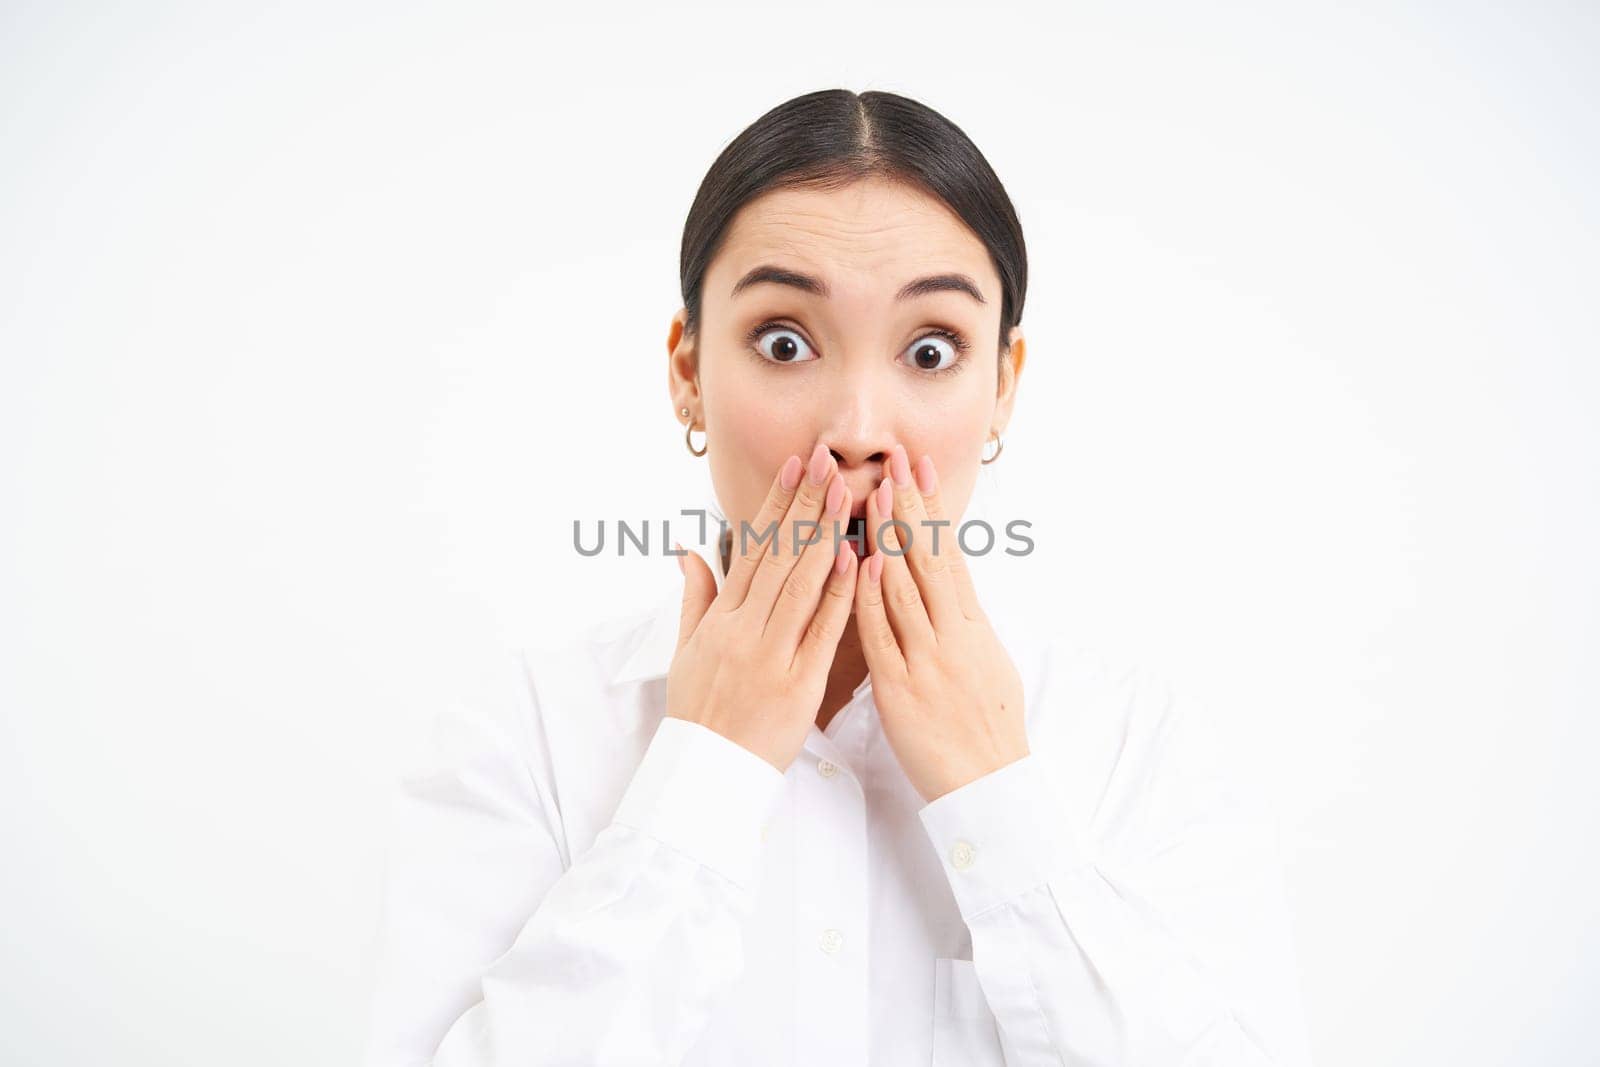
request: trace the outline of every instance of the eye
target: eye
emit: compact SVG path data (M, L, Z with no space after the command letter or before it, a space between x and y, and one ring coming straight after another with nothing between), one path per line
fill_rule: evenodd
M797 331L780 323L767 322L759 325L749 332L748 338L757 354L764 360L774 363L787 363L804 362L816 358L809 345Z
M964 355L970 344L961 336L953 331L937 328L916 341L907 349L910 365L933 374L941 374L961 368L965 362Z

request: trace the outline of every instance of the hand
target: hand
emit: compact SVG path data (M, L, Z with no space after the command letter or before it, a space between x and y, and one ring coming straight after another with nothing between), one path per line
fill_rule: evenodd
M851 543L832 536L837 524L841 539L851 504L850 494L829 451L819 442L805 471L798 456L790 456L779 472L747 538L736 535L727 573L720 591L706 562L693 552L682 557L686 573L678 644L667 679L667 715L703 724L786 770L800 751L817 714L838 643L848 621L858 565ZM774 536L762 541L762 532L776 524Z
M884 731L908 779L928 802L1028 754L1021 677L980 606L952 524L937 527L938 551L933 550L935 528L924 523L946 520L931 456L922 457L914 485L905 448L897 443L891 455L890 473L868 499L867 524L871 553L860 565L856 593L856 621ZM895 519L908 525L910 545L903 550Z

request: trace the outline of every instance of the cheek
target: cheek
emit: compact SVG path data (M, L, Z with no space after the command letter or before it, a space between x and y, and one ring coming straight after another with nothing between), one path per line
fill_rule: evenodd
M972 493L981 466L982 442L987 433L989 410L975 406L970 410L951 411L935 425L928 426L918 435L915 446L908 440L907 445L914 472L921 453L930 454L935 466L941 499L949 517L955 522L964 511Z
M729 401L708 412L708 425L715 427L716 441L707 436L708 456L716 495L730 521L754 516L784 461L803 446L804 432L792 425L798 408L754 402L741 402L729 397Z
M979 466L979 454L975 451L969 451L963 441L959 446L953 444L950 448L932 452L938 480L940 498L948 518L957 524L965 510L974 486Z

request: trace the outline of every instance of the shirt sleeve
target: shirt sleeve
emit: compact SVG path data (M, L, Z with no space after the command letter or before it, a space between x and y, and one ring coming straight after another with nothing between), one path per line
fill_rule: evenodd
M766 760L704 726L668 716L660 722L610 822L581 854L568 860L537 697L520 656L503 700L447 716L455 741L428 770L403 776L396 801L375 986L364 1064L368 1067L534 1067L541 1064L678 1064L697 1040L717 1002L743 969L743 920L753 906L763 826L785 775Z
M1070 818L1046 755L1037 751L928 803L919 813L972 936L974 969L997 1023L1006 1060L1013 1067L1121 1067L1308 1067L1310 1062L1275 827L1249 799L1234 791L1218 750L1163 677L1136 671L1119 757L1092 819Z

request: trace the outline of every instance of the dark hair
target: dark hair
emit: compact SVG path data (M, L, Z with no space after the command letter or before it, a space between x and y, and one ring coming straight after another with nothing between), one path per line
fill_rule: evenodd
M686 316L685 334L699 334L704 277L734 215L747 202L771 190L794 187L837 188L863 178L880 177L913 185L946 204L984 242L1001 282L1002 298L998 351L1006 354L1010 329L1020 321L1027 282L1026 250L1020 223L1004 187L980 151L959 127L930 107L892 92L831 89L801 95L770 109L724 148L705 175L686 219L680 254L680 276Z

